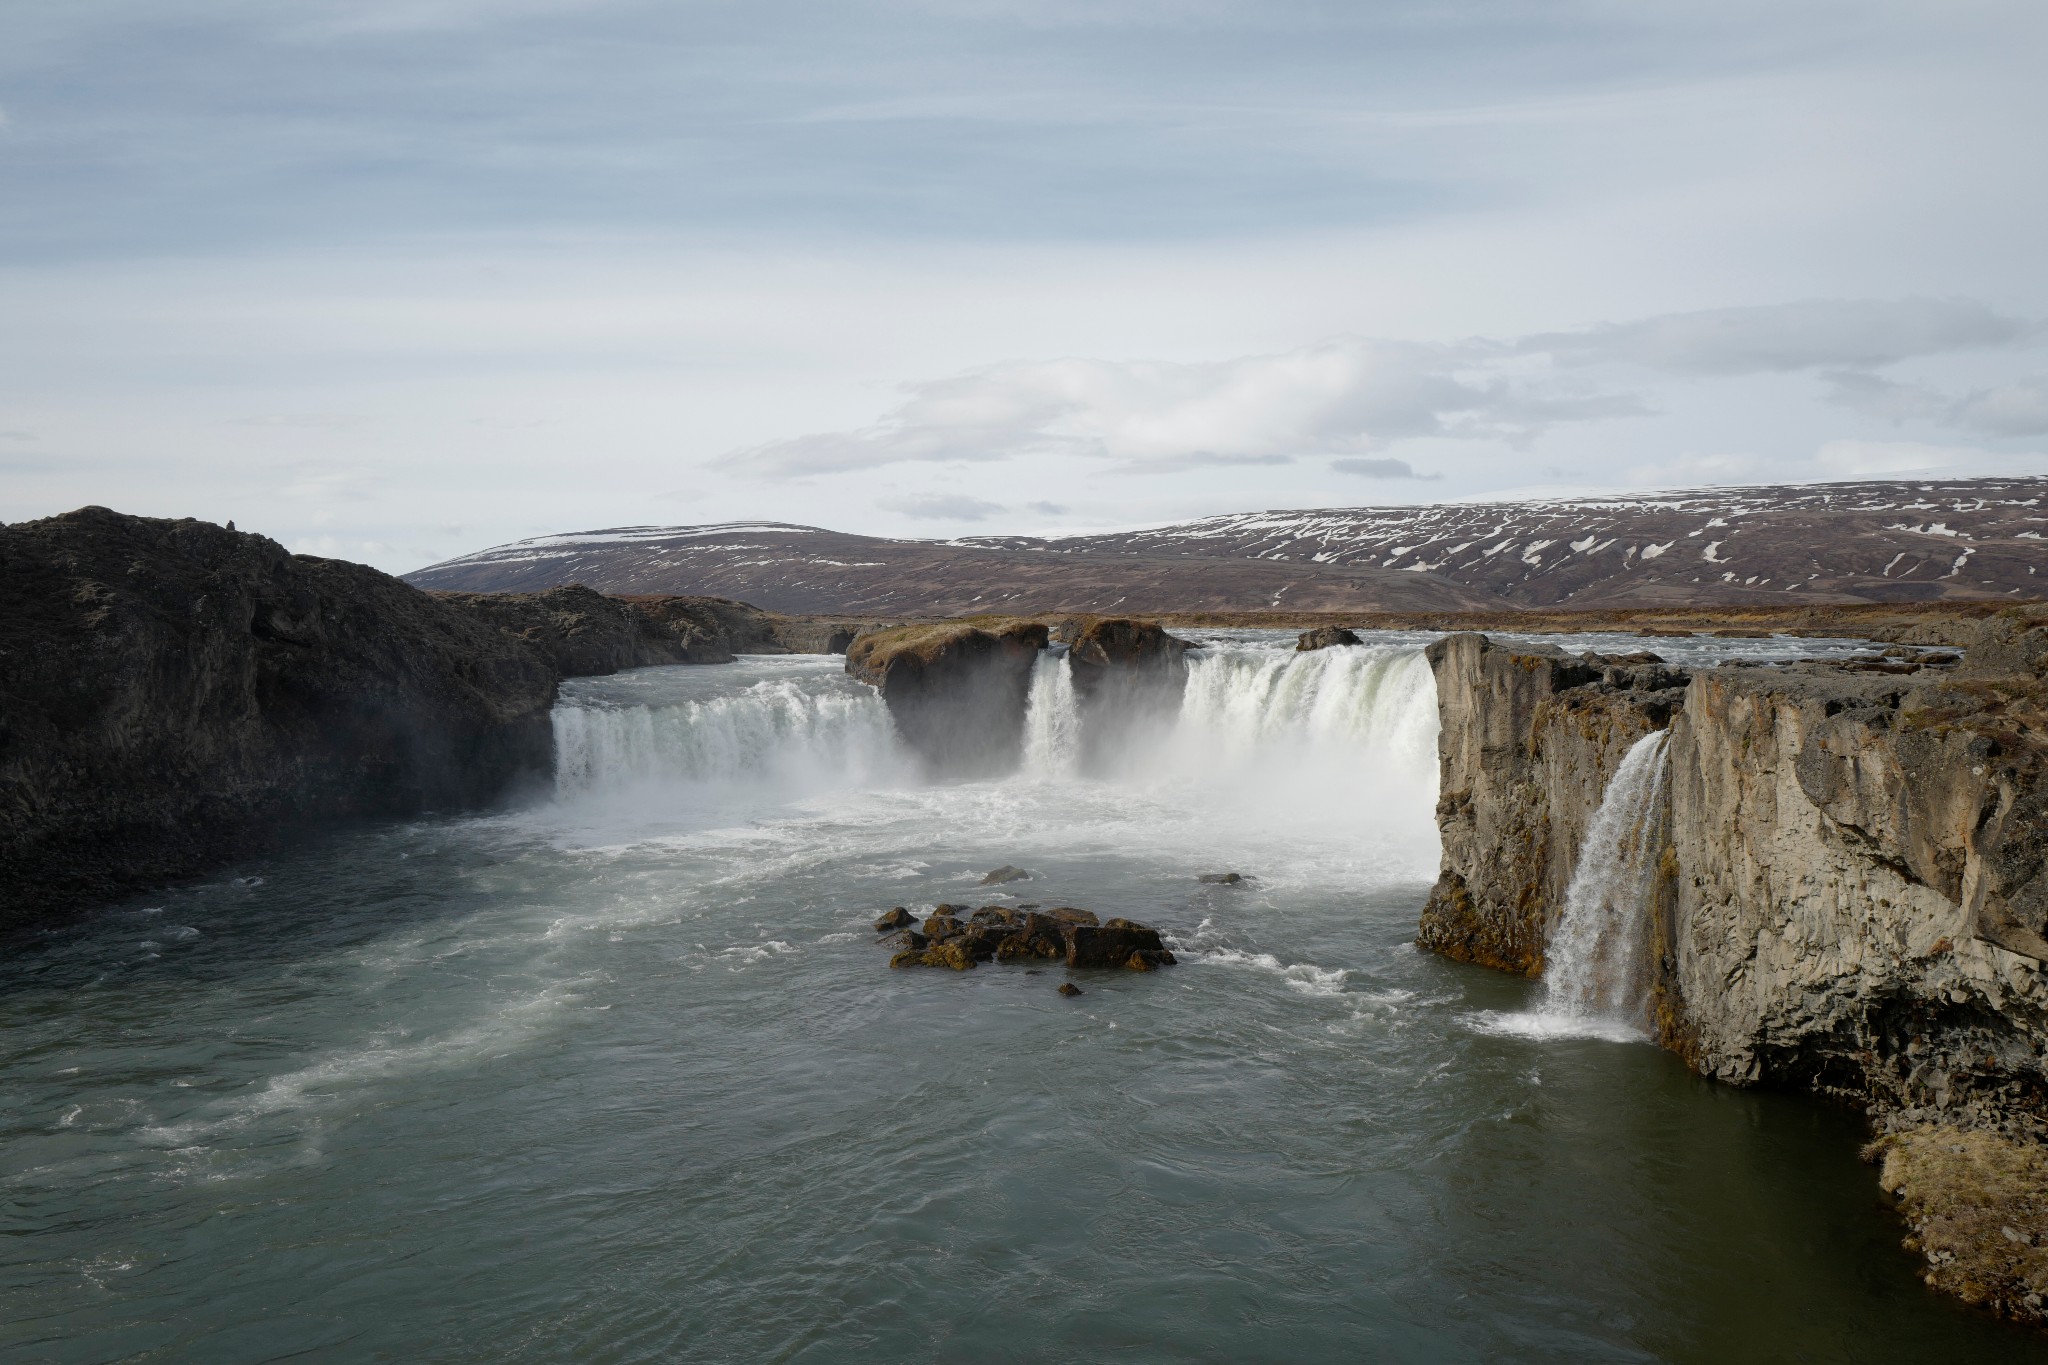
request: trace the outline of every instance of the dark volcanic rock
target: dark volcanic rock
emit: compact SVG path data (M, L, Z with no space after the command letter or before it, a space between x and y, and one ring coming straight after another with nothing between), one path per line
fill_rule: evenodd
M1351 630L1341 627L1321 627L1302 632L1298 638L1297 651L1310 651L1337 646L1359 645L1363 641Z
M875 921L874 928L878 933L890 930L907 928L916 921L907 908L898 906L893 908Z
M1083 968L1135 967L1147 971L1154 965L1170 965L1173 960L1156 930L1125 919L1114 918L1099 926L1076 925L1068 933L1067 967Z
M1241 884L1248 879L1241 874L1234 872L1198 874L1197 883L1213 885L1226 885L1235 886Z
M521 638L546 657L559 675L566 677L608 675L624 669L665 664L713 664L731 662L734 656L730 638L710 613L693 614L677 607L678 599L645 599L635 602L605 596L581 585L574 584L533 594L437 593L445 603Z
M844 653L860 628L842 623L794 620L723 598L673 595L607 596L577 583L533 593L437 592L433 595L525 640L547 657L562 677L603 675L629 668L663 665L728 663L738 654Z
M1152 622L1118 618L1097 618L1082 622L1072 635L1068 661L1082 724L1081 745L1084 762L1097 766L1113 759L1118 749L1142 748L1159 740L1177 715L1188 674L1185 654L1192 646Z
M1068 907L1044 911L985 905L964 922L953 914L935 914L924 922L924 935L909 934L894 941L909 949L892 957L891 967L936 966L961 970L987 960L1004 962L1059 961L1072 968L1110 968L1146 971L1176 963L1157 930L1119 917L1100 924L1093 913Z
M92 508L0 529L0 887L0 926L202 872L229 859L272 846L285 830L316 822L483 805L550 771L553 671L529 646L465 612L365 566L290 554L272 540L197 521L145 519Z
M1000 885L1031 878L1032 874L1021 868L1006 864L988 873L978 884L984 886Z
M1071 982L1062 983L1057 992L1065 997L1074 997L1084 994L1082 990Z
M855 640L847 651L847 673L878 688L901 735L932 771L945 776L986 776L1012 771L1021 759L1024 723L1033 666L1047 639L1047 628L1038 622L1005 620L986 623L943 623L878 631Z

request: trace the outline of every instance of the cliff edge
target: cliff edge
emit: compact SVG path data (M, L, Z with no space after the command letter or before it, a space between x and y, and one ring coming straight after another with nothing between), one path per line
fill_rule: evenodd
M1480 635L1452 636L1429 650L1440 693L1443 870L1421 920L1421 945L1466 960L1536 976L1586 829L1627 748L1651 729L1668 728L1668 834L1643 905L1654 953L1647 1027L1700 1072L1728 1082L1808 1089L1864 1108L1881 1140L1871 1151L1910 1222L1929 1284L2012 1316L2041 1322L2048 1286L2046 1183L1988 1224L1986 1211L2041 1173L2048 1126L2048 995L2039 978L2048 947L2048 627L2017 611L1995 620L1960 668L1914 659L1780 666L1730 664L1683 674L1654 663L1499 645Z
M0 929L187 875L272 844L295 824L483 805L549 772L554 671L520 640L366 566L290 554L272 540L199 521L140 518L97 507L0 528Z

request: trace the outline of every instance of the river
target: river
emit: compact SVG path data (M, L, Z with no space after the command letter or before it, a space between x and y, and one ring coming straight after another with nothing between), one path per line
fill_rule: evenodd
M557 784L511 810L345 832L9 947L0 968L0 1355L10 1361L1381 1361L2048 1361L2048 1345L1926 1292L1857 1150L1859 1119L1809 1098L1720 1088L1627 1034L1513 1027L1540 1007L1542 986L1417 952L1414 925L1436 868L1433 686L1413 635L1299 656L1276 636L1206 632L1179 715L1120 749L1082 756L1056 655L1039 668L1024 768L1001 781L931 785L897 744L882 704L830 658L799 656L572 681L557 711ZM939 902L1071 904L1160 926L1181 959L1166 971L1077 973L1081 997L1059 996L1064 968L891 971L869 923L886 908ZM1669 656L1811 652L1839 644L1654 641ZM998 889L975 884L1001 863L1034 875Z

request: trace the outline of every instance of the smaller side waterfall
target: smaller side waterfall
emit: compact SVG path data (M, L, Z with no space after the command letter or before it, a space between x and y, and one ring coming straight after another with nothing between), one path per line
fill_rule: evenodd
M1066 648L1058 647L1042 650L1033 667L1025 725L1023 768L1031 777L1056 777L1074 772L1079 752L1081 720Z
M1611 1019L1638 1030L1646 1027L1651 980L1650 897L1663 840L1666 731L1657 731L1638 741L1627 753L1605 792L1587 834L1568 889L1565 908L1552 933L1546 956L1544 1013L1555 1016Z

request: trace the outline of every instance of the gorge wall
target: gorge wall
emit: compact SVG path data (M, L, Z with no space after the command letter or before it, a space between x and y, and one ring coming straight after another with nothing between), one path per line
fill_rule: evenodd
M203 872L318 824L484 806L550 778L554 762L550 712L559 679L656 664L728 662L737 653L823 652L847 647L858 625L792 620L724 599L668 596L614 599L575 585L532 594L430 594L362 565L289 553L274 541L202 521L140 518L97 507L0 528L0 931Z
M0 529L0 905L0 929L201 871L263 846L305 823L481 805L548 771L555 675L545 660L513 636L365 566L290 554L269 539L198 521L145 519L93 508Z
M1995 622L1959 669L1913 663L1728 665L1682 674L1645 659L1604 659L1453 635L1430 649L1440 695L1443 871L1422 918L1421 944L1454 957L1536 976L1585 830L1623 754L1642 733L1669 726L1669 838L1644 905L1656 956L1651 1030L1700 1072L1728 1082L1806 1089L1858 1104L1872 1116L1886 1183L1911 1218L1930 1284L2014 1316L2040 1320L2048 1278L2048 1164L2041 1160L2048 1128L2048 994L2039 980L2048 940L2048 726L2042 713L2048 632L2017 613Z

